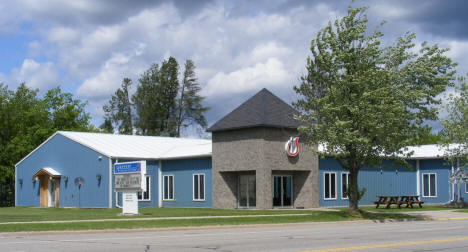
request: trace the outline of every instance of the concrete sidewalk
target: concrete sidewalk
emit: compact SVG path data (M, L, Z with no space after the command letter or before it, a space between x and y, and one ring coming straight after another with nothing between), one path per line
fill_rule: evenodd
M420 217L426 220L461 220L468 219L468 213L462 212L457 212L457 210L441 210L437 211L429 211L409 212L405 212L405 214L411 215Z

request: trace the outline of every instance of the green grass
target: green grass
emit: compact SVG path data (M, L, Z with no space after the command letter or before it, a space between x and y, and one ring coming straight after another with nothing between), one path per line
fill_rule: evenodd
M308 210L238 210L220 209L198 208L139 208L140 215L136 216L121 216L117 215L123 210L119 209L87 209L65 208L47 208L25 207L8 207L6 208L0 208L0 222L16 222L37 221L70 220L83 220L104 219L127 218L169 217L194 216L221 216L244 215L257 215L280 214L300 214L312 212Z
M461 212L468 213L468 209L464 208L466 209L458 209L457 212Z
M402 214L388 213L372 213L361 211L357 213L349 212L348 210L332 211L318 211L272 210L227 210L203 209L207 212L197 209L170 209L162 208L160 209L140 209L148 213L163 215L188 213L189 216L208 215L214 216L213 218L203 219L179 220L150 220L140 221L136 220L124 221L112 221L112 220L101 222L52 223L30 224L14 224L0 225L0 232L37 231L62 230L89 230L112 229L161 228L224 225L270 224L312 222L346 221L353 220L367 220L382 221L386 219L414 219L415 217ZM216 218L216 215L229 215L226 213L231 213L231 215L248 214L250 215L255 214L306 213L308 215L288 216L245 217L231 218ZM102 215L100 211L105 209L63 209L66 210L72 210L82 215L87 212L97 212ZM40 209L41 210L53 210L49 212L59 212L63 214L59 209ZM113 208L106 211L112 212ZM117 211L114 211L114 218ZM6 209L0 209L1 212ZM34 212L39 209L33 209ZM25 212L25 209L20 210ZM47 211L43 211L48 214ZM31 208L26 209L31 210Z

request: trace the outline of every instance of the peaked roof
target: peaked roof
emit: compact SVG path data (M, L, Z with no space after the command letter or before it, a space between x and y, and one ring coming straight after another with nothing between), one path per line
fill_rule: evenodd
M293 114L299 114L296 110L279 98L266 89L264 88L259 92L217 122L206 130L209 132L213 132L236 129L258 127L262 126L270 127L295 129L301 124L293 118Z
M211 157L211 140L152 136L146 136L126 135L82 132L58 131L38 147L17 163L17 165L24 160L56 135L61 135L106 156L111 158L130 159L172 159L198 157Z

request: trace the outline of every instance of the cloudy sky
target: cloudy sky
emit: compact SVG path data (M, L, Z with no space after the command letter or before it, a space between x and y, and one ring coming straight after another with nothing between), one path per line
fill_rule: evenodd
M0 1L0 81L13 89L22 82L43 92L48 89L60 85L65 91L73 93L76 97L89 102L88 110L91 114L95 125L102 123L102 106L119 86L123 77L129 77L136 81L143 71L153 63L158 63L170 56L175 57L180 63L191 58L196 64L198 77L206 97L205 105L212 107L207 116L210 125L264 87L288 102L298 99L291 87L299 83L298 78L305 73L305 62L311 38L329 21L343 16L350 2L346 0L329 1L325 0L293 1L279 0L241 1L191 1L138 1L128 0L116 1L76 0L72 1L54 0ZM468 14L468 2L461 0L395 0L391 1L375 0L371 1L355 1L354 6L369 5L370 27L374 27L382 20L388 21L383 28L386 41L392 41L409 30L417 33L418 42L426 41L450 48L448 55L460 64L458 69L461 74L467 72L468 60Z

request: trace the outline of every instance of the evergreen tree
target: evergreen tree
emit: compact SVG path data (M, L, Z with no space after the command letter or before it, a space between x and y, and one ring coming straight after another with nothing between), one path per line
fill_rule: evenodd
M200 84L199 84L195 74L195 66L192 60L187 60L185 64L185 68L180 93L178 100L177 131L177 136L180 137L180 131L181 127L186 127L194 123L199 125L203 128L206 128L207 124L204 114L209 108L205 107L201 104L204 98L198 94L201 90Z
M130 135L133 134L132 108L133 105L131 104L130 99L129 90L132 83L131 79L125 77L122 82L121 88L119 88L111 98L108 105L102 106L105 113L105 123L107 119L110 122L113 129L112 124L117 126L119 134L126 134ZM109 128L109 125L105 126Z

